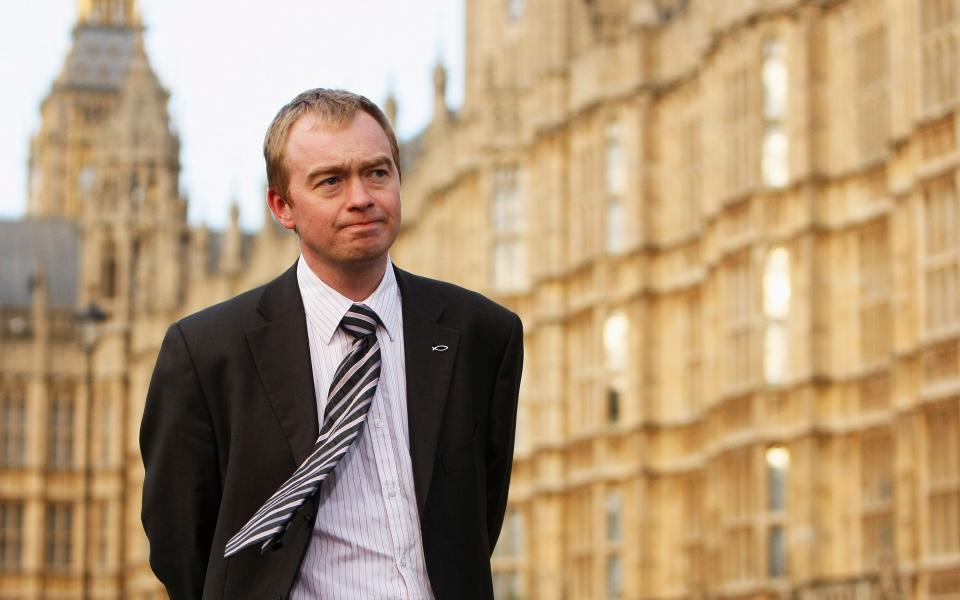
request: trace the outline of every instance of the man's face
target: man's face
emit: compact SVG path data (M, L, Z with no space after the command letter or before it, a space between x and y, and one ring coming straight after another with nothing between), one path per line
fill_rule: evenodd
M290 178L286 201L271 189L268 193L268 202L279 222L288 229L295 229L299 234L301 250L311 268L321 276L325 273L340 276L385 264L387 252L397 236L400 223L400 185L397 167L393 162L387 135L373 117L360 110L351 123L336 128L311 115L302 116L292 127L288 137L284 164Z

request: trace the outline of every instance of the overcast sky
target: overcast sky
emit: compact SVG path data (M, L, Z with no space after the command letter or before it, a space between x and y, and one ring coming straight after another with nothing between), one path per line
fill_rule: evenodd
M463 100L463 0L273 0L269 2L239 2L224 0L140 0L148 55L162 83L171 93L169 107L174 125L181 138L181 188L190 201L190 222L224 226L230 201L235 198L240 202L243 227L258 228L262 219L264 172L261 151L262 135L277 109L296 94L310 87L342 87L364 94L381 104L391 88L399 100L398 134L405 139L424 127L432 114L432 69L440 57L449 70L447 103L456 108ZM6 2L0 25L0 135L0 220L22 216L26 206L26 165L30 137L39 125L39 105L60 69L69 47L77 0L31 0L27 2Z

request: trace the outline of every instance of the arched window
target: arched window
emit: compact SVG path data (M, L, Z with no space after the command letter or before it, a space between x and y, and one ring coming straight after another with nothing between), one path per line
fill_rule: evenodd
M622 252L626 244L626 220L625 199L627 184L627 173L625 156L622 137L622 128L619 122L614 121L607 125L604 132L604 168L605 190L605 233L604 246L607 252L614 253Z
M620 420L622 399L626 385L626 373L629 360L628 354L629 348L629 321L626 315L621 311L616 311L607 317L603 326L603 342L606 373L606 421L611 424L616 423Z
M101 289L102 295L106 298L114 298L117 293L117 267L116 246L113 240L108 240L103 244L101 262Z
M788 72L786 62L786 50L782 40L774 38L766 40L763 46L763 58L762 71L764 131L761 168L764 185L777 188L785 186L789 180L788 149L788 137L786 132L785 121L787 113L788 85Z
M788 334L787 319L789 315L791 294L790 267L790 253L785 247L776 247L769 252L764 268L763 291L763 308L766 321L763 363L766 383L776 384L783 383L786 378L788 363Z

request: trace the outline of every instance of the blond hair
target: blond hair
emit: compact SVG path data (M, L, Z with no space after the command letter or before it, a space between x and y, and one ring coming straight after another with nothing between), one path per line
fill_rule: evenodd
M321 122L334 126L343 126L352 122L359 110L365 112L375 119L386 134L390 144L392 157L399 176L400 172L399 147L395 134L389 120L379 107L366 97L345 90L317 88L302 92L280 109L268 128L264 141L263 150L266 166L268 186L289 204L289 175L284 167L285 149L291 128L305 114L315 115Z

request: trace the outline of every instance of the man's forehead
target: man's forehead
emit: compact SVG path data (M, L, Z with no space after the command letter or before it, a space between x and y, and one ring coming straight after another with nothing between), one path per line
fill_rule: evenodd
M357 137L374 137L383 141L389 148L389 140L385 131L378 121L364 111L359 111L347 118L338 119L330 116L312 113L306 113L296 120L292 126L287 141L288 149L295 138L301 138L296 133L322 133L339 134L354 126L359 121L366 121L368 127L357 131ZM377 133L373 134L374 128Z
M390 142L377 120L359 110L350 120L342 123L331 122L315 115L305 115L294 123L287 141L285 162L292 175L299 173L296 177L304 176L308 178L331 169L346 169L348 164L370 165L382 162L393 163ZM357 125L358 119L364 122Z
M310 131L327 130L335 132L342 131L349 128L359 120L364 121L368 121L379 129L386 137L386 132L380 124L373 116L362 110L358 110L348 116L347 114L335 115L313 112L307 112L302 115L296 120L291 128L291 131L298 129Z
M312 132L325 131L337 132L346 129L356 119L357 115L353 115L348 119L335 119L331 117L327 117L313 113L305 113L295 120L290 129L290 134L288 137L288 143L294 136L294 134L301 132Z
M294 124L294 128L305 128L311 130L324 128L326 129L341 130L347 127L357 119L361 111L357 112L348 116L344 115L332 115L314 112L306 112L297 119Z

